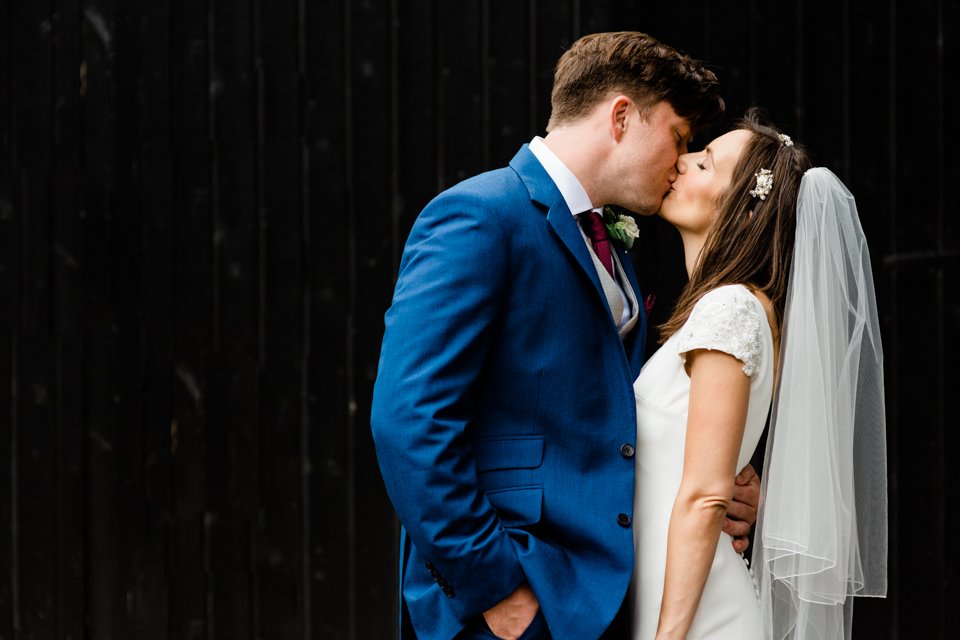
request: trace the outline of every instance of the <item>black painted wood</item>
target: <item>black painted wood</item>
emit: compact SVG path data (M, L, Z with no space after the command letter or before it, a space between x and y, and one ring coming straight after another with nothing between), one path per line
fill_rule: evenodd
M19 221L21 214L16 127L14 89L17 85L13 67L13 52L15 41L14 10L10 3L4 3L0 8L0 84L0 141L2 145L0 156L0 332L0 427L0 465L10 471L0 474L0 557L0 575L9 576L0 583L0 635L11 637L19 615L18 560L17 441L18 430L17 335L21 324L19 296L21 234Z
M378 363L383 311L388 306L393 289L392 230L395 201L391 146L393 119L391 115L391 54L397 33L392 27L395 3L347 3L352 41L347 73L352 93L353 141L355 152L347 166L348 182L354 189L347 202L351 277L354 283L349 299L348 339L352 342L347 382L350 398L347 471L353 544L350 559L356 579L348 608L351 614L349 633L359 638L389 636L396 623L393 617L367 615L366 611L392 609L396 600L392 576L387 580L374 578L383 566L397 567L395 547L399 529L379 515L390 508L377 468L369 422L372 388ZM449 3L440 3L444 11L455 6Z
M357 574L355 568L355 527L352 515L355 508L349 447L352 414L356 411L350 395L352 372L352 330L349 323L351 290L356 283L350 272L350 208L353 197L354 120L351 109L355 100L350 70L355 54L347 45L353 18L344 3L305 3L302 10L303 57L305 105L304 150L301 178L304 202L300 204L308 256L303 291L305 338L303 356L306 377L303 419L310 463L311 508L308 517L312 587L310 602L315 636L346 639L355 627ZM324 33L324 38L308 37L313 33Z
M256 548L259 585L256 593L258 616L254 626L257 635L271 638L314 637L310 604L312 580L309 472L309 425L306 419L306 372L308 341L306 281L307 243L305 237L304 145L302 135L300 83L305 60L298 3L262 3L258 5L259 24L258 53L258 203L261 228L261 323L262 420L270 436L255 438L250 444L261 446L260 517Z
M959 450L950 392L957 387L960 229L950 187L960 161L949 146L957 136L958 95L952 85L960 47L960 1L940 0L915 6L893 0L871 4L814 0L663 3L395 0L369 2L116 0L0 4L0 472L0 638L390 638L396 613L397 525L378 472L368 422L382 328L405 238L420 209L439 191L470 175L502 165L547 122L553 65L565 47L586 31L642 29L708 62L724 84L730 120L757 103L854 191L872 252L886 351L891 513L890 598L857 603L857 637L944 637L957 625L960 567L948 544L960 533L951 463ZM678 235L658 219L646 218L634 256L644 291L658 296L652 322L663 321L684 279Z
M48 5L13 6L14 59L12 63L17 92L13 95L15 124L18 136L16 165L18 198L14 205L20 214L20 261L19 304L14 307L21 313L22 322L13 335L17 354L13 362L17 388L12 398L16 413L12 452L15 457L12 492L16 505L13 555L16 563L14 628L38 636L56 634L57 603L49 588L57 579L57 510L49 506L58 503L57 468L56 367L51 300L51 195L50 184L54 134L48 122L53 101L53 57L51 12Z
M205 511L209 472L205 463L208 421L215 408L212 379L212 360L215 347L214 236L212 205L211 74L210 16L207 3L178 0L170 4L170 131L173 161L172 200L173 255L175 300L172 388L172 413L170 417L171 507L164 558L166 568L170 637L204 639L210 620L210 559L206 543L209 524Z
M900 314L890 312L897 307L893 273L884 268L884 258L895 251L891 232L896 188L896 148L894 144L877 144L878 136L891 140L896 134L895 76L890 71L890 62L895 54L889 45L894 26L889 6L867 8L857 3L849 3L847 23L849 66L848 116L843 137L848 160L845 179L856 197L862 225L870 246L874 277L881 303L881 332L885 347L885 382L886 386L888 433L893 435L899 420L895 390L901 384L898 352L894 349ZM897 637L898 611L889 604L898 601L901 588L899 554L891 553L889 557L889 601L866 600L856 604L857 629L872 637ZM901 526L898 483L901 471L901 459L897 439L888 436L888 473L890 480L890 517L889 538L891 550L899 548L903 539L908 546L913 526L903 522L905 538L901 537Z
M53 18L53 157L51 185L52 201L52 277L56 354L57 472L57 585L56 598L58 635L82 638L86 608L84 524L85 518L84 464L83 323L82 308L84 285L79 267L84 253L81 221L77 205L82 195L79 163L82 137L80 109L81 97L77 87L77 73L81 61L80 32L76 27L80 8L76 4L58 3Z
M171 8L164 3L140 4L136 33L141 46L139 73L141 83L138 97L140 143L137 153L141 226L138 245L141 253L141 338L139 346L142 360L140 421L143 433L142 450L144 504L139 507L143 524L143 543L135 586L138 636L152 640L161 640L171 636L171 584L176 584L166 570L173 512L173 462L171 432L174 422L175 349L178 290L175 285L176 261L169 258L175 253L174 180L171 104Z

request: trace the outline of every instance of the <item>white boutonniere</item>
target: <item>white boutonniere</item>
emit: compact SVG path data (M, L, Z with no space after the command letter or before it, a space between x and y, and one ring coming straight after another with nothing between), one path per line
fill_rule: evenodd
M621 241L628 250L632 248L635 240L639 235L639 229L637 223L630 215L618 214L609 206L605 206L603 210L604 223L610 236Z

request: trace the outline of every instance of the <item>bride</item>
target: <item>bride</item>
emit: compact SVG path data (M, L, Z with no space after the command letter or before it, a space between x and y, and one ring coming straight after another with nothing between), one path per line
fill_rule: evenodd
M849 638L853 595L883 596L886 589L886 510L882 359L869 258L852 197L835 175L824 169L811 169L807 153L751 110L735 129L711 142L703 151L680 156L677 178L659 213L681 232L689 281L668 321L660 327L661 348L645 366L635 384L638 423L635 513L646 515L634 521L636 560L633 582L633 638ZM721 531L737 471L749 463L770 413L770 420L752 573Z

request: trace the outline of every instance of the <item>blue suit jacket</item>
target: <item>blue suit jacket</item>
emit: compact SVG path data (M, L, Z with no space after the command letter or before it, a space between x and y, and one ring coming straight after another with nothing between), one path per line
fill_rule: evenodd
M526 580L537 596L554 638L578 640L600 637L622 604L633 569L632 519L635 463L626 444L635 445L636 423L633 384L642 364L647 317L621 342L584 240L561 194L533 154L524 146L507 167L474 177L440 194L421 213L408 238L386 327L370 420L385 485L405 530L401 544L401 636L446 640ZM614 241L638 300L642 300L627 253Z

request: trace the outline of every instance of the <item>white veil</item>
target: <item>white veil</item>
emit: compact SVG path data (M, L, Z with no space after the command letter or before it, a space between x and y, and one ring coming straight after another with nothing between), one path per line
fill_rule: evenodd
M833 172L817 167L804 174L799 191L795 253L786 300L778 386L773 405L762 481L761 500L752 565L764 613L767 636L777 639L837 639L850 637L854 596L885 596L887 587L887 515L885 426L882 359L878 318L869 255L853 197Z

